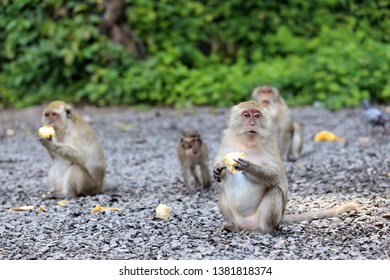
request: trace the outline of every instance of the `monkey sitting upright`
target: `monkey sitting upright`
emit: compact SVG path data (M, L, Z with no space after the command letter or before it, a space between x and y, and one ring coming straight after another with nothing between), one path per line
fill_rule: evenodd
M220 147L213 170L214 178L220 185L220 194L219 205L222 215L228 223L227 228L241 230L246 229L259 231L263 233L271 233L280 223L293 223L313 219L333 217L345 212L358 209L358 204L353 202L347 203L338 207L293 215L285 215L288 191L288 184L283 164L272 128L272 123L268 110L256 102L250 101L241 103L232 107L228 127L223 133ZM225 156L237 151L246 156L235 159L236 164L233 168L239 172L228 171L225 161Z
M197 184L199 184L205 188L210 186L210 174L208 164L208 151L207 147L203 142L199 134L196 130L191 130L183 132L181 140L177 148L177 154L181 165L182 175L184 180L184 184L188 192L190 189L190 173L195 179ZM197 172L196 167L199 165L200 169L200 178Z
M96 194L102 190L106 169L106 163L103 149L97 136L90 125L86 122L65 103L61 101L53 101L44 110L42 116L43 125L52 126L55 131L55 137L48 139L43 137L39 138L40 143L46 148L52 159L52 165L49 172L49 183L51 187L53 197L70 197Z
M300 157L303 146L303 138L301 125L295 121L292 112L290 111L283 98L275 87L265 85L260 87L255 88L252 92L252 99L262 105L268 108L274 126L280 149L282 160L296 161Z

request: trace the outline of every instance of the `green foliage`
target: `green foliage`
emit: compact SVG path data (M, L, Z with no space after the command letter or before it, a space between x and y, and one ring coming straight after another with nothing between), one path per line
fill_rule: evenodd
M349 1L341 0L307 1L303 0L283 1L231 0L227 1L173 0L127 0L126 16L128 25L144 42L148 58L144 60L137 60L128 51L99 32L98 27L101 22L103 11L99 1L53 0L40 1L28 0L0 0L0 40L3 46L0 50L0 107L21 107L55 99L61 99L75 103L92 103L100 106L126 104L164 105L182 107L197 105L229 106L240 101L248 99L253 88L263 84L271 84L277 86L290 105L304 105L319 101L329 108L336 109L359 105L362 99L368 98L390 103L390 79L388 74L390 65L390 5L388 0L366 1Z

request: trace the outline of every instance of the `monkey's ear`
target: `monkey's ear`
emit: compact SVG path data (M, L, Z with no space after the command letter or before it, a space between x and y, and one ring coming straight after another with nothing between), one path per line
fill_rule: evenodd
M65 108L65 110L67 118L69 118L69 120L72 116L72 108L68 105L66 105Z

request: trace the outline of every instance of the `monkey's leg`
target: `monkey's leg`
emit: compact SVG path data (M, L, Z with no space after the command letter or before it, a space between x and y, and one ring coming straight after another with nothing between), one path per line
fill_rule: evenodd
M300 156L302 151L303 145L303 140L302 129L300 124L296 122L294 122L293 125L294 129L292 137L291 146L289 150L288 159L290 161L296 161Z
M188 192L190 189L190 184L189 173L187 169L186 168L182 168L182 175L185 187Z
M289 152L292 135L293 134L289 131L285 130L282 129L282 131L280 133L278 140L280 147L280 153L281 157L283 160L287 160L288 154Z
M59 175L58 169L54 165L50 168L49 173L49 183L52 192L61 192L63 188L62 183L62 177L60 173Z
M200 168L202 181L202 185L205 189L206 188L210 187L211 182L210 184L211 179L210 178L210 174L208 166L205 164L200 164Z
M88 172L84 169L79 166L75 165L71 165L67 170L64 176L64 187L63 191L65 195L69 196L90 195L98 193L102 189L102 185L97 185L92 179Z
M221 231L224 230L226 230L231 232L235 232L239 230L237 226L235 225L234 221L234 217L232 212L230 208L229 209L229 204L226 200L225 195L221 195L220 199L218 204L222 215L227 222L227 223L222 226Z
M196 185L200 185L201 183L201 181L198 174L197 175L196 165L192 165L194 166L191 166L190 171L191 171L191 175L194 177L196 184Z
M50 192L49 192L44 196L47 198L64 198L65 196L63 192L63 172L61 175L61 173L56 165L52 165L52 166L49 171L49 175L48 177L50 188Z
M282 193L280 189L276 187L272 187L274 188L269 189L263 198L262 202L259 206L258 212L259 216L258 215L259 223L257 229L262 233L268 233L272 232L275 228L281 221L283 216L284 210L284 202Z

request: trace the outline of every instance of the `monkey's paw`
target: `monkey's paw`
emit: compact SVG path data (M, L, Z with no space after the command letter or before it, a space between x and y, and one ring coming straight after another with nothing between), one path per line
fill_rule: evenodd
M248 161L242 158L237 158L239 159L234 159L234 160L237 164L235 165L235 169L239 171L244 171L248 169L251 163Z
M215 167L213 170L213 176L214 180L220 183L222 179L221 177L222 173L226 168L227 167L223 166L221 167Z
M52 141L51 138L45 138L39 137L39 139L38 139L40 143L44 146L45 146L45 147L50 145Z

